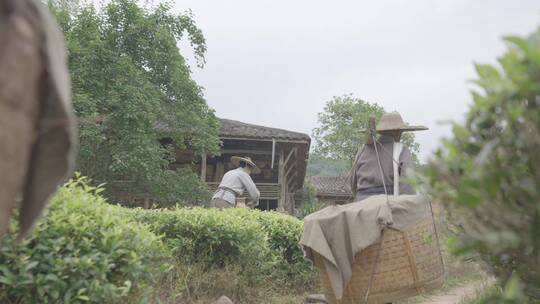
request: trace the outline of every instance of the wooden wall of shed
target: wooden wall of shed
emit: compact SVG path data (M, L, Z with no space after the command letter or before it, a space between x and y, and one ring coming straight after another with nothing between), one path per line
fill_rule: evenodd
M302 183L305 173L305 159L300 160L307 152L305 145L292 142L277 142L275 146L274 161L274 166L272 169L272 141L265 140L241 139L222 139L221 155L217 156L208 156L196 155L190 151L182 151L178 150L176 154L176 161L170 165L172 169L183 167L189 167L194 172L200 173L201 179L209 183L219 183L226 172L235 168L230 161L231 156L246 156L251 157L262 170L261 174L252 176L255 183L273 183L281 185L280 194L278 200L278 211L293 214L295 207L295 195Z

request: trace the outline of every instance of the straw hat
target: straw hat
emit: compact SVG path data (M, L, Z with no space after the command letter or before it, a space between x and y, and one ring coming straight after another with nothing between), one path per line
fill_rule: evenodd
M406 124L403 120L401 116L398 112L392 112L390 113L386 113L382 115L376 128L377 132L386 131L398 130L405 131L415 131L428 130L428 128L424 126L413 126Z
M252 161L250 157L242 157L234 156L232 157L231 158L231 163L237 167L241 166L240 165L240 162L244 162L250 166L252 167L252 174L259 174L261 171L256 164Z

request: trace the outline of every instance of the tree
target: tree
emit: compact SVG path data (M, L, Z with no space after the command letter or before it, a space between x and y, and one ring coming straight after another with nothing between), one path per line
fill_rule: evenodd
M315 153L310 156L307 168L306 177L317 176L337 176L346 174L350 171L351 163L347 160L336 160L323 157Z
M353 161L359 146L364 142L364 135L361 130L367 129L368 120L370 116L375 116L378 120L385 111L378 103L371 103L355 97L352 95L345 95L336 97L327 102L323 112L318 114L318 122L321 125L313 130L313 136L316 140L314 150L316 156L332 160L347 161L350 165ZM418 162L417 155L420 146L414 141L414 134L408 132L403 134L401 141L409 147L413 155L415 162Z
M540 28L527 38L505 37L509 49L498 61L499 67L481 64L476 65L478 90L471 92L474 102L467 113L465 124L454 124L453 137L443 142L443 146L437 151L433 160L427 167L426 175L432 194L436 199L445 203L452 219L461 229L456 241L456 253L466 253L477 254L490 266L490 270L505 284L504 303L525 303L531 298L540 299L540 103ZM491 303L503 303L503 299L490 299Z
M161 145L159 140L165 137L170 138L181 148L188 148L197 153L217 153L219 146L218 132L219 122L205 100L200 86L191 79L191 71L177 45L180 39L189 39L199 66L203 67L206 44L203 35L190 14L174 15L169 4L159 4L152 8L140 7L135 0L112 0L99 11L90 3L75 7L49 3L65 34L69 53L69 67L72 78L74 107L82 122L80 136L81 145L78 160L78 170L99 182L111 182L117 180L128 180L137 192L149 193L161 200L198 200L208 191L188 167L177 171L168 170L170 162L175 158L172 145ZM155 127L165 120L169 127L165 132Z

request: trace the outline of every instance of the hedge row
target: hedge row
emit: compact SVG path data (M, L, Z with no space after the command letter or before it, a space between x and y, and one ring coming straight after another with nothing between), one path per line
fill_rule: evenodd
M17 228L14 222L10 234L0 242L0 303L117 303L134 296L142 302L150 302L153 288L177 263L202 265L209 268L241 267L243 278L248 285L270 280L274 283L309 283L313 273L310 266L302 257L302 253L297 244L302 231L302 222L292 217L280 214L243 209L220 210L199 208L178 208L171 210L153 210L131 209L110 205L97 194L103 189L89 187L83 177L62 187L53 199L48 213L37 226L30 238L19 245L14 240Z
M123 208L110 205L102 198L93 194L97 189L86 186L84 178L70 183L60 189L52 201L48 213L38 225L29 239L20 244L15 242L14 237L17 229L14 224L12 232L0 242L0 303L118 303L120 299L134 292L140 293L143 300L151 295L151 287L168 268L171 257L169 250L145 225L137 223L124 216Z
M230 209L222 210L195 207L191 208L178 208L171 210L160 209L150 210L136 209L131 212L132 217L138 221L148 224L155 233L161 235L175 257L186 263L202 263L208 267L224 267L228 265L240 265L247 279L253 282L269 279L291 282L300 282L311 277L312 271L308 262L303 259L303 255L298 245L299 239L302 233L302 221L290 216L277 213L246 209Z

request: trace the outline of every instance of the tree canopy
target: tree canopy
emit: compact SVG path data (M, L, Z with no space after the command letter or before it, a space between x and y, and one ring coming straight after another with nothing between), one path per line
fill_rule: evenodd
M375 103L365 101L352 95L335 96L327 103L323 111L318 114L318 121L320 126L313 130L313 136L315 140L314 152L318 157L317 159L323 158L332 160L345 161L351 164L359 147L364 142L364 134L360 131L367 129L369 117L374 116L378 120L385 111L383 107ZM414 134L408 132L403 134L402 141L408 146L412 153L415 161L418 161L417 154L419 150L419 146L414 139Z
M64 33L69 53L69 67L73 85L73 100L75 109L82 122L80 133L80 150L77 169L101 183L125 179L140 192L148 193L163 200L192 200L204 194L205 188L188 168L172 171L167 168L175 156L173 146L160 144L159 140L165 137L170 138L181 148L188 148L196 153L217 153L219 145L218 133L219 122L205 100L201 88L191 77L191 71L177 44L180 40L189 39L198 66L203 67L206 44L202 31L197 27L191 14L174 14L169 4L159 4L152 7L141 7L136 0L112 0L99 9L92 4L76 5L67 5L61 1L50 1L49 6L57 18ZM159 130L155 125L165 120L168 126L167 131Z

